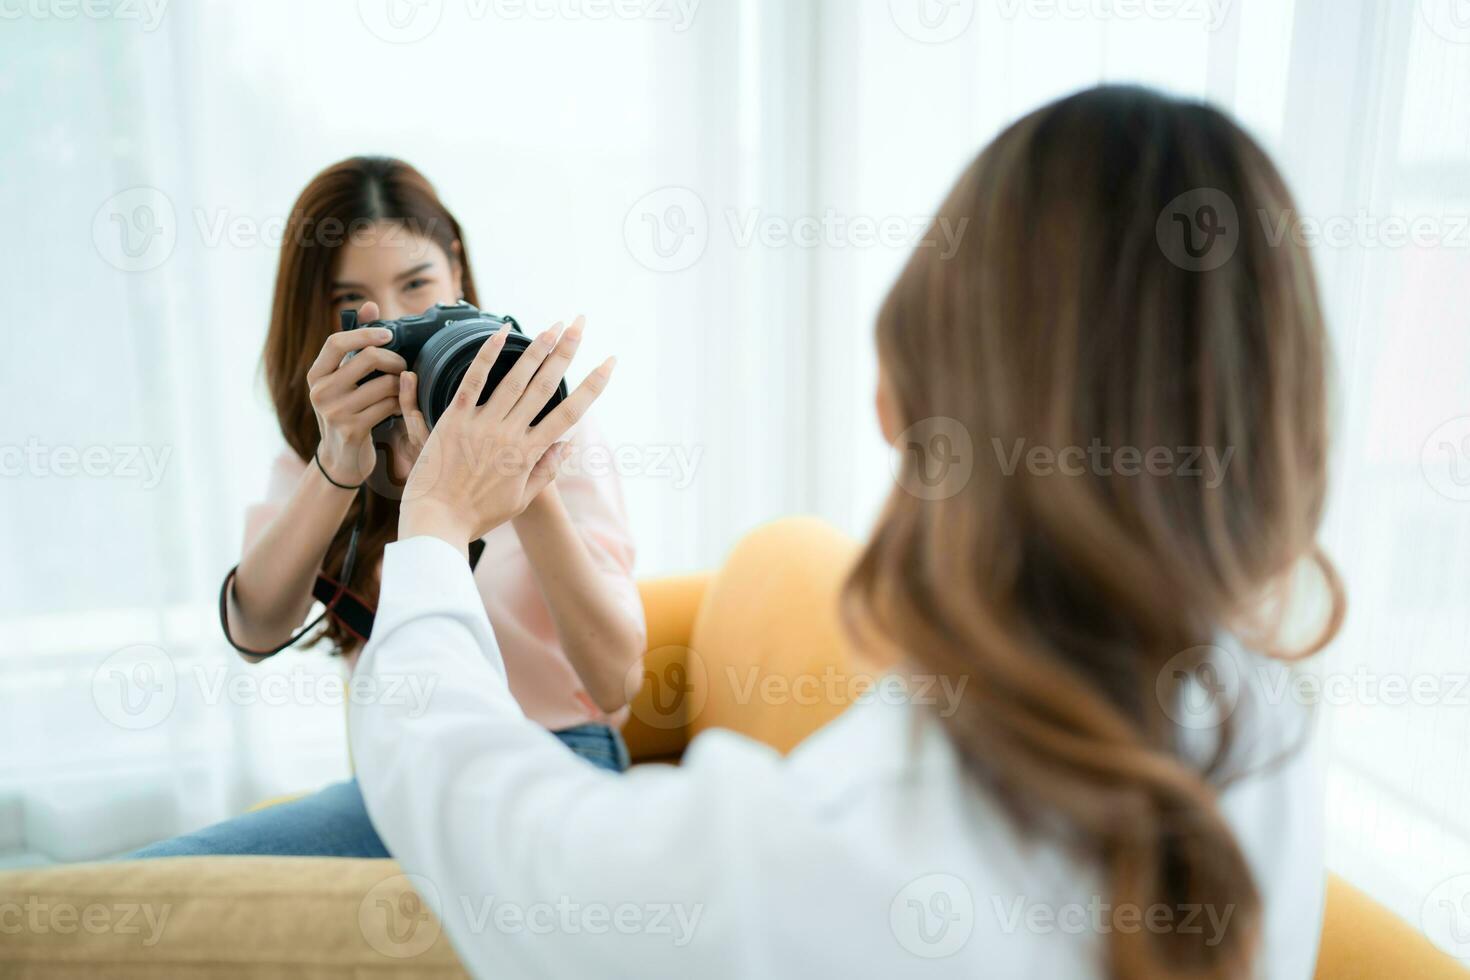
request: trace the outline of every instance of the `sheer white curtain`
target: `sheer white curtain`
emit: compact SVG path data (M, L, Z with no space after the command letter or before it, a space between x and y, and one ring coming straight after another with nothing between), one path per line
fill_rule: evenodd
M811 510L861 535L887 489L888 455L872 423L872 316L953 177L1002 125L1049 99L1100 81L1138 81L1213 101L1236 113L1278 157L1301 202L1303 233L1314 236L1338 352L1337 458L1327 543L1346 575L1353 611L1324 671L1351 681L1319 699L1332 753L1330 851L1334 865L1443 938L1470 875L1470 732L1461 590L1470 477L1465 305L1470 26L1455 0L1184 0L1139 4L1068 0L729 0L645 4L631 16L586 17L576 5L505 5L467 0L404 6L422 19L389 18L389 2L177 1L154 21L22 16L0 30L0 211L7 236L0 288L6 300L3 563L0 582L0 852L41 849L64 858L219 818L270 792L313 787L348 771L340 719L325 657L302 654L247 672L221 646L212 609L217 578L238 554L243 507L259 493L278 438L256 378L281 220L304 182L325 163L360 151L403 155L431 176L463 222L487 302L532 324L587 312L589 360L617 351L620 373L601 414L613 443L628 447L627 495L647 574L708 566L749 526L781 514ZM141 694L161 686L169 711L150 720ZM1384 691L1391 677L1421 684L1406 704ZM59 853L51 825L93 843ZM281 696L261 687L274 673L292 682Z
M219 766L237 732L235 713L205 710L196 686L177 686L179 676L215 662L208 598L230 507L227 448L212 425L230 410L208 398L216 373L214 313L201 303L196 252L174 244L177 230L159 186L183 202L192 191L182 137L176 47L158 22L9 16L0 37L0 84L5 132L0 200L6 238L0 289L6 299L3 436L5 561L0 570L0 737L8 749L0 759L0 852L39 852L56 859L88 857L133 844L137 835L221 810L237 769ZM130 677L153 707L118 694ZM135 273L167 252L167 272Z

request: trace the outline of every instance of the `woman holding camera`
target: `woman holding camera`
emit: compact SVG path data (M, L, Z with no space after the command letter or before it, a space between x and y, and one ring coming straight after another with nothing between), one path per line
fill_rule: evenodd
M266 501L248 514L244 556L222 593L221 614L230 642L254 663L291 644L316 597L330 606L320 628L300 638L324 641L352 667L369 631L384 547L398 534L400 489L429 433L416 398L418 381L401 356L383 348L390 335L380 327L341 332L340 313L357 309L362 323L420 314L437 303L479 302L461 228L422 175L400 160L355 157L326 169L307 186L293 207L285 236L264 360L265 376L287 446L272 469ZM517 518L480 538L474 575L484 608L503 648L509 682L522 709L578 756L605 770L622 771L628 763L618 730L626 715L628 678L638 679L646 632L633 574L634 551L617 476L568 473L554 480L557 464L598 445L598 436L586 419L543 463L531 502ZM135 857L222 853L386 857L353 781L143 849ZM560 324L535 338L529 355L574 350L584 327L580 319L563 331Z

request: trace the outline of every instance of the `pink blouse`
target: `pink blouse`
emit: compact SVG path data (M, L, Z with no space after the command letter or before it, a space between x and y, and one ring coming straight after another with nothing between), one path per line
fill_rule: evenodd
M552 732L595 722L620 727L627 717L627 708L611 716L601 711L588 694L562 649L551 614L512 524L504 524L484 537L486 546L474 575L506 666L510 689L527 716ZM590 419L583 420L570 436L570 452L555 483L573 523L612 593L647 637L642 604L633 573L635 551L613 455ZM248 509L246 520L246 549L257 538L290 496L308 465L288 449L277 458L271 470L265 501ZM348 655L349 669L356 665L357 652Z

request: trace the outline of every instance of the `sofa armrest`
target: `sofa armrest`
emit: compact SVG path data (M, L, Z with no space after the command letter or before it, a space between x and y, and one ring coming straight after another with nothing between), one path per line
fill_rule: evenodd
M103 976L115 980L172 980L178 978L290 977L317 980L406 977L457 978L467 976L438 923L393 861L248 857L208 857L73 865L0 873L0 976L22 980L80 980Z

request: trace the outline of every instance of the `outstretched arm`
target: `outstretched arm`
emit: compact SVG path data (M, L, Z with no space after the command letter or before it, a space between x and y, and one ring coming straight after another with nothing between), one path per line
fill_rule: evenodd
M356 672L380 696L353 708L349 727L359 780L373 824L441 922L461 958L475 975L555 978L592 975L658 977L772 975L761 967L760 938L750 930L759 903L750 893L754 876L771 873L772 859L758 852L770 838L770 822L786 820L786 832L802 844L787 807L771 798L781 763L775 752L727 733L705 738L683 769L651 765L618 777L586 763L522 714L508 690L500 655L474 581L459 551L438 538L420 537L387 546L376 629ZM412 680L431 692L428 705L387 695Z

